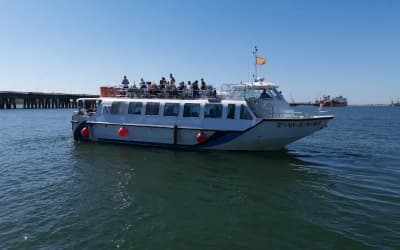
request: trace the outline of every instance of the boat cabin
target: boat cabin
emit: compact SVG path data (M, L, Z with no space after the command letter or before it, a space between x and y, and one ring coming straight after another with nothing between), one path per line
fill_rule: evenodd
M227 100L211 101L207 99L180 100L178 99L143 99L121 98L86 98L78 100L78 114L90 117L98 122L122 123L167 126L174 126L175 124L181 127L205 127L211 129L222 129L227 128L227 123L234 121L235 129L242 128L246 128L256 123L257 118L248 106L245 101L231 100Z
M284 118L289 116L293 116L294 112L281 93L282 92L278 90L278 86L272 83L264 82L262 78L254 82L229 85L225 85L223 92L226 99L241 100L245 100L248 105L257 118Z

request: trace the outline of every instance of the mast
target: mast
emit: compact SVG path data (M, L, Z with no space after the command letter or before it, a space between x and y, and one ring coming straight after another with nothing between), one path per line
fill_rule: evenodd
M254 56L254 60L255 74L253 75L254 79L255 83L256 82L258 77L257 66L257 53L258 49L256 45L253 52Z

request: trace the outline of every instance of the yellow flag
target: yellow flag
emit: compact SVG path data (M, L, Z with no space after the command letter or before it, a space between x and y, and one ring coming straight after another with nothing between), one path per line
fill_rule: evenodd
M261 65L266 63L266 59L262 57L256 57L256 64Z

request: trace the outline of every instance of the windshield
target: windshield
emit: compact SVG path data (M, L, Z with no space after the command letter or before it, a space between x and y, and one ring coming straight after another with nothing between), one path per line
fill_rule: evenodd
M101 100L99 99L79 99L78 102L78 108L83 109L91 109L89 108L95 109L101 104Z
M277 91L276 88L266 88L264 89L247 89L245 97L248 98L269 98L273 99L274 98L279 98L279 100L281 96L280 92Z

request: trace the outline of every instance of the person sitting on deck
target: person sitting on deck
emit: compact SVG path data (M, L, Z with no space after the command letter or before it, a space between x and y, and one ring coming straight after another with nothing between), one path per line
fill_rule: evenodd
M178 96L182 96L183 98L184 94L184 91L186 87L184 81L182 81L178 84L180 85L175 89L177 89L176 93Z
M146 89L147 88L146 83L143 79L144 78L141 78L140 87L140 89Z
M185 87L184 81L181 81L179 84L178 89L179 91L183 91L183 90Z
M200 90L198 85L198 81L196 81L198 80L194 81L192 85L193 95L194 97L198 97L199 95L199 90Z
M159 84L159 88L161 89L165 89L167 84L167 82L165 78L166 77L162 77Z
M269 94L267 92L266 94L266 89L263 89L263 91L260 96L260 99L267 98L271 98Z

